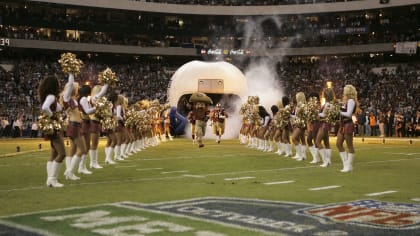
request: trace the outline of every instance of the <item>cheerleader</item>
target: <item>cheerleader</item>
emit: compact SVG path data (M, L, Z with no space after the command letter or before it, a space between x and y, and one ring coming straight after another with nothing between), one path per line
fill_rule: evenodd
M90 160L90 168L99 169L103 168L98 164L98 149L99 139L102 127L101 126L101 119L93 113L91 113L89 119L90 117L90 137L87 138L90 140L90 148L89 152ZM86 100L81 99L80 101L84 111L90 109L94 108L93 106L99 98L104 96L107 90L108 86L107 84L103 85L104 86L98 85L94 86L91 93L91 99L89 103L86 98Z
M307 132L308 130L307 140L308 148L311 154L312 158L311 164L316 164L320 161L319 154L319 150L316 145L315 143L318 131L320 126L319 115L320 110L319 103L319 97L318 93L311 93L308 100L307 115L308 122L307 123Z
M319 166L324 167L328 167L331 163L331 155L332 151L330 147L329 140L330 123L326 118L328 113L331 108L331 103L335 98L334 92L332 88L325 88L322 93L322 97L325 99L325 103L323 104L321 113L319 115L320 119L319 123L320 125L316 136L315 143L316 148L318 149L323 163Z
M111 93L108 98L109 102L110 100L110 105L109 109L110 117L105 118L105 124L103 128L104 131L107 139L105 147L105 163L108 164L117 164L112 160L112 156L114 152L115 147L117 143L117 139L115 131L117 124L114 114L114 105L117 101L118 100L118 96L115 92L111 92Z
M281 112L284 108L281 101L279 101L277 105L278 106L274 105L273 107L276 107L277 110L274 114L274 112L272 108L273 114L273 122L272 122L275 127L275 132L273 136L273 140L277 145L277 150L275 153L279 155L283 155L285 152L284 144L283 144L281 139L282 135L282 123L283 125L282 118L282 112Z
M357 96L357 91L355 87L351 85L346 85L343 90L343 101L344 105L340 113L341 119L339 130L337 134L337 140L336 145L339 151L339 154L343 164L343 168L340 172L349 172L353 170L354 153L353 138L354 127L352 119L352 116L356 111L358 105ZM345 140L348 150L346 153L343 144Z
M65 90L62 96L63 104L69 120L67 129L66 130L66 135L70 138L71 144L71 151L70 156L69 165L67 169L64 174L66 179L73 180L77 180L81 178L73 174L80 161L82 157L86 152L86 143L82 134L82 118L79 105L77 100L79 84L76 82L74 82L74 78L73 74L70 74L68 83L65 86ZM88 172L83 172L86 174Z
M43 135L50 141L51 151L50 158L47 163L46 167L47 171L47 178L46 185L49 187L63 187L63 184L58 182L58 174L61 168L62 162L66 155L65 148L62 131L55 129L51 134ZM42 106L41 111L50 119L57 119L57 113L62 112L62 108L58 101L60 84L56 77L49 76L44 78L40 83L38 89L38 93ZM69 78L70 81L70 75Z
M274 150L274 145L278 140L278 135L275 141L275 135L277 130L276 123L274 120L274 118L279 110L277 105L272 105L270 108L271 111L273 115L273 118L272 118L267 131L264 136L264 139L267 140L268 144L268 148L264 151L271 152Z
M256 131L256 136L258 141L258 145L257 149L259 150L266 151L264 150L268 149L268 138L266 141L265 136L265 135L268 130L271 121L271 117L270 115L264 107L260 105L259 107L258 105L258 114L260 118L259 124L260 124L257 130Z
M124 97L121 95L117 95L117 97L113 105L114 105L113 110L113 114L115 118L117 121L117 127L115 128L115 132L116 142L114 148L114 160L118 160L119 161L124 160L124 151L126 146L125 139L125 135L124 114Z
M90 118L90 114L93 114L95 111L95 107L93 107L88 99L88 98L91 94L91 89L89 85L83 85L79 90L79 101L82 119L82 123L81 128L83 139L85 142L86 151L82 154L81 159L79 163L78 172L80 174L92 174L92 172L87 169L86 166L86 159L88 152L89 149L90 151L90 125L91 121Z
M306 159L306 142L305 137L306 123L305 110L306 98L303 92L298 92L296 95L296 106L293 113L292 124L293 128L292 137L292 141L294 145L296 150L296 155L292 158L297 160L298 161L302 161Z
M284 122L281 127L282 131L281 132L282 136L281 137L281 142L283 143L284 147L284 153L285 157L291 157L292 155L292 147L290 141L290 116L292 108L289 98L287 96L283 96L282 98L282 102L283 108L281 109L280 110L283 122Z

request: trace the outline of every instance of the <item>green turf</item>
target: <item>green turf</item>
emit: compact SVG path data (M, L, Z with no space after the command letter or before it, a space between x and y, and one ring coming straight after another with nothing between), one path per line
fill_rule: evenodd
M115 165L104 165L104 140L101 140L99 158L104 169L94 170L92 175L83 175L80 181L67 181L60 174L60 182L66 185L62 188L49 188L45 187L46 173L45 169L49 151L49 143L41 139L30 140L14 139L0 141L0 216L8 216L14 214L118 202L125 201L148 203L212 196L223 197L234 197L322 204L363 199L373 199L392 202L417 203L413 200L420 198L420 139L413 139L411 145L408 139L387 139L384 144L382 139L365 138L363 142L360 138L355 138L356 155L353 173L343 173L339 171L342 167L333 138L332 143L333 151L332 166L325 168L310 164L310 157L302 163L273 153L266 153L239 144L238 140L223 140L219 145L212 140L205 140L206 147L200 149L188 139L179 138L172 141L164 142L157 146L148 148ZM341 187L320 191L309 191L310 188L335 185ZM365 194L393 190L395 193L369 197ZM295 181L287 184L265 185L266 182ZM242 180L227 180L227 178L250 177ZM20 153L16 153L16 146L20 147ZM42 144L42 150L38 150L38 144Z

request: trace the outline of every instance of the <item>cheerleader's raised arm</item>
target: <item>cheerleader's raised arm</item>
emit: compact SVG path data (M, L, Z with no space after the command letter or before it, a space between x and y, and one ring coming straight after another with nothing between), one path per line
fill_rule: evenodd
M65 102L69 102L72 96L72 92L74 88L74 76L71 72L68 77L68 81L65 87L65 90L63 94L63 101Z
M101 88L100 92L92 96L93 101L95 101L95 99L102 97L105 95L109 86L108 84L104 84Z

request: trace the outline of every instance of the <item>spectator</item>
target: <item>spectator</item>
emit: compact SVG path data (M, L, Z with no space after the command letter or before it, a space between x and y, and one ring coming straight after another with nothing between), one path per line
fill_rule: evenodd
M31 133L30 137L33 138L37 138L39 134L39 128L38 121L36 119L32 122L31 127Z
M365 135L365 125L364 125L366 121L366 118L364 113L362 109L358 112L357 117L357 123L358 131L358 135L364 137Z
M23 122L22 120L23 118L20 114L15 121L13 123L13 136L14 138L21 137L22 137L23 127Z

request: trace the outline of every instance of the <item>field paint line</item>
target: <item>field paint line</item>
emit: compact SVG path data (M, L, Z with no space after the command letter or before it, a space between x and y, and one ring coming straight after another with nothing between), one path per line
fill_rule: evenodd
M144 168L142 169L136 169L136 171L143 171L156 170L160 170L164 168Z
M181 170L179 171L173 171L161 172L161 174L165 174L176 173L186 173L190 171L186 170Z
M377 196L387 194L394 193L398 191L392 190L388 191L380 192L365 194L367 196Z
M327 186L321 187L311 188L308 190L315 191L324 190L336 188L342 187L337 185L333 185L331 186Z
M181 176L187 177L198 178L205 178L205 176L201 175L191 175L185 174Z
M415 201L420 201L420 198L413 198L410 200Z
M253 179L257 177L246 176L248 177L242 177L228 178L223 179L227 181L236 180L240 180L249 179Z
M0 220L0 223L3 225L10 226L8 227L19 229L32 233L48 236L56 236L56 234L51 233L45 230L40 229L36 228L33 228L30 226L23 225L16 223L4 220Z
M415 156L420 155L420 153L416 153L404 152L399 153L387 152L382 152L385 154L401 155L405 155L410 156L417 155Z
M284 181L272 182L262 183L265 185L273 185L282 184L286 184L295 182L294 180L290 180L288 181Z
M138 167L136 165L117 165L113 168L129 168Z
M228 227L256 232L259 234L273 235L280 236L287 236L287 234L285 234L277 232L273 232L267 231L263 229L259 229L252 227L248 226L244 226L232 223L228 223L209 218L205 218L176 213L177 212L169 212L159 209L151 209L140 205L140 207L123 205L124 204L120 204L119 207L121 207L138 210L139 209L143 211L150 212L155 214L159 214L166 215L174 217L179 217L202 222L207 222ZM198 235L225 235L223 234L201 233L203 234L195 234Z

